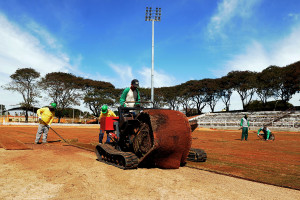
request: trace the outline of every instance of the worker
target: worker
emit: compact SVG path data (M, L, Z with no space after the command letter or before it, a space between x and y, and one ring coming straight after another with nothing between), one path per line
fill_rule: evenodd
M38 144L42 134L43 134L42 143L47 143L47 137L49 129L55 116L55 110L57 106L56 103L51 103L50 106L48 106L41 108L37 110L37 114L39 118L39 126L36 135L35 144Z
M269 140L271 133L271 132L267 127L266 125L263 125L263 127L261 127L258 131L257 135L259 135L260 131L263 131L264 135L264 138L266 141Z
M101 113L99 117L99 121L100 121L102 117L116 117L115 113L111 110L107 108L109 107L107 105L103 105L101 109ZM102 130L100 128L99 139L99 143L102 143L103 138L104 134ZM110 143L110 140L109 133L113 131L106 131L107 135L107 138L106 143Z
M248 129L250 130L249 126L249 122L247 118L248 117L246 113L245 115L241 120L240 127L241 125L242 132L241 141L243 141L244 137L247 142L248 136Z
M128 107L133 107L137 106L137 108L140 104L139 105L140 100L140 96L138 88L139 86L139 81L137 79L133 79L131 82L131 86L125 89L124 90L121 96L120 101L121 106ZM129 102L131 103L128 103Z

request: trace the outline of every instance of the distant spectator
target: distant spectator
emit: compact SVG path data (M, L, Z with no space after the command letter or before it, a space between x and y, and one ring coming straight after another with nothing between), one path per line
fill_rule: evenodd
M247 118L247 114L245 114L245 115L241 120L240 127L241 125L242 132L241 141L245 140L244 139L244 137L247 142L248 137L248 129L250 130L249 126L249 122Z

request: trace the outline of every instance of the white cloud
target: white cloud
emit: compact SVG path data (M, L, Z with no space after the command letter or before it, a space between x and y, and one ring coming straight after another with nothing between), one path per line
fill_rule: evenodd
M28 18L29 22L28 21L27 25L28 30L31 30L33 34L39 38L40 40L44 41L47 45L48 46L52 48L58 49L62 47L61 44L58 43L55 37L50 34L47 30L40 25L33 21L29 19Z
M143 67L139 70L138 71L134 71L132 66L127 65L117 64L110 62L107 64L116 72L117 76L116 78L110 79L110 82L116 86L118 88L122 88L130 86L130 84L131 80L135 78L139 80L140 84L140 87L150 88L151 86L151 68ZM176 79L172 76L162 71L158 71L160 72L154 70L154 87L159 87L170 86L175 85Z
M293 29L289 35L285 37L280 40L273 43L268 48L258 41L254 41L247 47L243 53L233 56L233 58L225 63L226 67L222 70L217 70L213 71L216 76L219 77L226 75L229 72L235 70L247 70L260 72L267 67L271 65L274 65L282 67L291 64L300 60L300 26L298 26ZM231 105L230 109L242 109L240 97L236 94L232 96ZM300 94L295 94L291 100L290 103L298 107L300 104L299 98ZM219 105L224 105L219 102Z
M68 55L64 54L60 50L61 45L59 45L54 37L39 25L32 22L30 22L30 29L25 29L13 22L9 21L6 16L0 13L0 85L7 84L10 80L9 76L15 72L19 68L30 67L41 73L42 76L47 73L56 71L69 72L74 70L70 63L70 59ZM0 92L1 97L0 99L0 103L5 104L8 108L12 105L16 105L22 101L21 95L4 90L1 87Z
M0 72L9 75L15 72L15 70L19 68L30 67L35 69L43 75L50 72L57 71L62 71L67 72L73 69L69 62L69 57L66 55L61 53L55 49L53 49L51 54L45 50L45 47L38 38L31 34L27 31L20 28L18 25L11 22L3 15L0 12ZM46 42L47 46L51 37L47 34L46 30L40 29L40 32L44 32L41 36L45 36L44 40L48 41ZM52 47L54 47L55 40L52 40Z
M272 55L270 55L270 60L269 58L270 63L272 62L277 65L282 66L293 63L293 62L298 61L300 60L300 25L299 25L292 30L291 34L282 40L275 44L273 50Z
M130 81L135 78L138 78L133 76L132 67L128 65L117 64L110 62L108 64L117 74L117 79L115 80L109 81L112 83L118 88L118 87L122 88L130 86Z
M254 41L248 46L244 49L246 50L240 54L235 55L229 60L224 63L225 67L223 70L214 70L213 73L218 77L226 75L229 72L235 70L247 70L259 72L271 65L274 65L282 67L291 64L300 60L300 26L296 26L289 35L285 37L278 41L276 41L271 44L265 47L262 42Z
M217 36L226 37L226 34L223 32L226 26L230 24L235 17L245 18L249 18L252 14L252 11L255 5L256 5L262 0L224 0L218 4L218 8L216 13L212 16L209 24L208 25L208 30L210 37L213 37L217 35Z
M154 87L159 87L172 86L176 84L176 78L162 71L158 71L160 72L154 70L154 75L153 79L154 83ZM139 72L144 83L143 87L147 87L150 88L151 86L151 68L143 67Z
M253 41L251 45L247 47L244 54L237 55L231 60L226 63L226 65L229 69L227 70L228 72L234 70L242 70L259 71L267 67L269 63L268 57L269 57L268 53L264 47L263 46L263 45L256 41Z

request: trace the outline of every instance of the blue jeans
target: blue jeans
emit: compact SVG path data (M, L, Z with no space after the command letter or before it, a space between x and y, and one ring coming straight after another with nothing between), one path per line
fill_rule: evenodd
M99 143L103 143L102 142L104 135L103 131L101 130L100 129L99 138ZM107 138L106 143L109 143L110 142L110 138L109 135L110 131L106 131L107 135Z

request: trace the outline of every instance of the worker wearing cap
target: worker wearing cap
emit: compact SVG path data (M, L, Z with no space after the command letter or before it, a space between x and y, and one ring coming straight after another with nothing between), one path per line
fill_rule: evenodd
M242 131L241 142L245 137L246 142L248 138L248 129L250 129L249 126L249 122L247 116L247 114L245 114L245 115L241 120L240 127L241 125Z
M37 114L39 118L39 125L36 136L35 143L37 145L43 133L42 143L47 143L47 137L49 129L53 120L55 116L56 103L51 103L50 106L48 106L41 108L37 110Z
M121 96L120 101L121 106L128 107L134 107L138 105L139 105L140 100L140 96L138 88L139 86L139 81L137 79L133 79L131 82L131 86L125 89L124 90ZM126 102L132 102L130 103L124 103Z
M99 117L99 122L101 118L104 117L116 117L115 113L111 110L107 108L109 107L107 105L103 105L101 109L101 113ZM100 128L99 139L99 143L102 143L103 138L104 134L102 130ZM107 138L106 143L110 143L110 139L109 134L110 131L106 131L107 135Z

